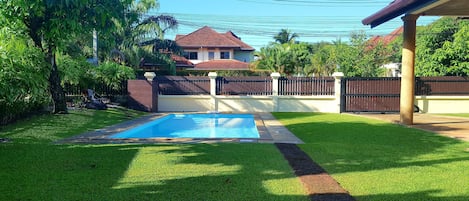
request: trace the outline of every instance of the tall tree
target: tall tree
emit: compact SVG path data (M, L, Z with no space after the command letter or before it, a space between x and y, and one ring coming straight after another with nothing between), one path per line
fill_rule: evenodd
M109 29L109 26L113 24L111 20L117 20L122 19L126 8L130 5L131 0L108 0L104 1L94 0L65 0L61 1L39 0L0 0L0 14L8 20L16 22L22 22L27 33L34 43L35 46L43 52L50 71L49 80L49 89L54 105L53 113L67 112L65 100L65 95L61 83L56 61L56 55L57 51L64 48L67 41L74 36L83 33L91 33L92 29L104 30Z
M294 43L296 39L297 37L298 39L299 35L295 33L292 33L290 30L286 29L281 29L281 31L274 36L275 41L281 44L292 43Z
M416 61L415 72L417 76L443 76L447 75L460 76L465 76L469 75L469 42L469 22L466 20L460 20L456 18L447 17L443 17L433 23L422 29L418 32L416 54Z
M172 30L177 29L178 22L173 16L165 15L150 16L148 17L144 16L152 9L156 11L159 7L159 3L154 0L140 0L138 1L134 1L127 11L123 21L118 21L116 22L118 29L114 32L116 40L112 51L115 59L122 63L135 68L139 67L143 61L155 63L167 63L171 61L167 55L159 53L161 51L167 51L180 52L180 48L176 44L164 39L164 35L167 30Z

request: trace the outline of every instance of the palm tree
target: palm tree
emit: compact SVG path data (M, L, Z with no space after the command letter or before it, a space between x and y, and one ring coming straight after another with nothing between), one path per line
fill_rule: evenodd
M260 48L262 49L254 54L258 58L253 64L254 68L257 69L268 70L272 72L278 72L281 74L291 74L293 71L293 66L292 59L293 57L290 46L286 45L276 44L272 44L271 46Z
M291 33L291 31L287 29L281 29L281 30L278 34L273 37L275 40L277 42L281 44L290 43L294 43L296 38L300 37L295 33Z
M162 49L166 51L179 53L182 50L172 41L164 39L164 35L167 30L173 30L177 28L178 22L173 16L165 15L151 16L144 18L142 17L151 9L157 9L159 5L157 1L151 0L143 0L139 1L135 1L128 10L123 20L115 22L120 29L116 33L117 40L116 47L111 52L110 58L116 61L130 66L137 67L141 66L143 61L152 61L152 63L167 63L172 61L166 58L169 55L163 55L158 51Z

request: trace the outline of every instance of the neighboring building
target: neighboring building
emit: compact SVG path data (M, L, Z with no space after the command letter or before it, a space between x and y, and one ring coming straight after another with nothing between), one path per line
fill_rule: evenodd
M403 34L403 27L401 26L393 31L389 34L385 36L376 36L372 37L369 41L370 46L374 47L375 46L380 42L381 42L385 45L387 45L389 44Z
M403 34L403 27L401 26L389 34L385 36L375 36L371 38L368 42L368 48L371 49L376 48L377 44L382 43L383 45L387 45L394 41L396 39ZM389 63L381 66L381 67L386 69L385 76L390 77L400 77L401 75L400 71L401 65L401 63Z
M237 36L233 32L229 31L225 33L219 33L207 26L205 26L187 35L177 35L175 39L176 43L184 50L184 56L188 61L183 62L187 67L188 62L192 64L195 70L249 70L248 63L253 60L253 53L255 49L245 43ZM176 67L182 67L178 63ZM179 57L178 61L182 62Z

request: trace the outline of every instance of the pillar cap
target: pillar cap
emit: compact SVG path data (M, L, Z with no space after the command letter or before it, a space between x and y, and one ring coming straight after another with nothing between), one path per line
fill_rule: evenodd
M218 76L216 72L209 72L208 75L210 78L216 78Z
M339 78L344 77L344 73L342 72L335 72L331 75L334 77Z
M277 78L281 77L280 73L276 72L273 72L273 74L272 72L270 76L273 78Z
M145 71L144 76L148 81L153 81L154 77L156 77L156 74L153 72L146 72Z

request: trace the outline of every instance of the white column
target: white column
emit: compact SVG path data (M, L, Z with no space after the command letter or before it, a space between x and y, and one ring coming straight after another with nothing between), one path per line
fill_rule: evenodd
M336 112L336 113L340 113L341 105L341 80L344 75L342 72L335 72L331 75L334 77L335 81L334 88L335 94Z
M279 78L281 77L280 73L276 72L272 72L274 73L271 73L272 81L272 96L273 106L272 111L274 112L278 112L279 110L278 96L279 94Z
M278 95L279 86L278 81L280 77L280 73L276 72L272 72L274 73L271 73L272 81L272 95L274 96L278 96L279 94Z
M218 103L216 97L216 83L217 73L215 72L209 72L208 75L210 79L210 87L211 105L211 109L213 112L217 112L218 110Z

